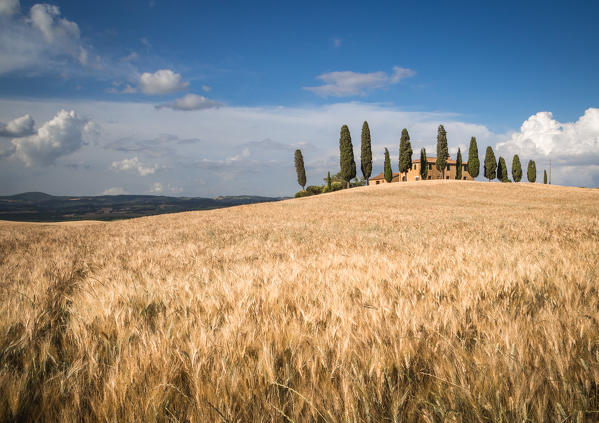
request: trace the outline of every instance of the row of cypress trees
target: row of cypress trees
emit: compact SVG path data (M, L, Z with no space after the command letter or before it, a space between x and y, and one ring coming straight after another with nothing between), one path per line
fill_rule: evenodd
M339 147L340 151L340 175L349 189L351 179L356 178L356 167L351 136L347 125L342 125L340 133ZM509 182L507 166L503 156L496 161L493 149L489 146L486 151L484 165L484 176L490 181L496 178L503 182ZM372 172L372 153L370 132L368 122L364 121L361 134L361 169L364 179L367 185ZM399 154L399 172L405 174L411 169L413 152L408 131L405 127L401 134ZM445 180L445 170L449 156L446 130L439 124L437 136L437 155L435 165ZM468 173L474 178L478 177L480 170L480 163L476 137L471 137L468 155ZM298 148L295 152L295 165L299 185L305 190L306 176L302 152ZM512 177L515 182L520 182L522 175L521 161L516 153L512 162ZM384 160L384 176L387 182L392 182L392 171L389 151L385 147ZM536 164L533 159L528 162L527 177L529 182L536 182ZM456 162L456 179L462 179L462 153L458 147ZM428 172L428 166L420 166L420 175L423 180L427 180ZM426 150L422 148L420 154L421 163L426 163ZM544 183L547 183L547 175L545 170Z
M490 181L496 178L502 182L511 182L509 179L507 166L504 158L500 156L498 161L496 161L494 152L490 146L486 149L484 165L484 176ZM523 173L519 156L515 154L512 161L512 177L514 182L520 182L522 178ZM527 170L527 180L532 183L536 182L536 164L534 160L529 160ZM544 174L544 183L547 184L547 175L545 169Z

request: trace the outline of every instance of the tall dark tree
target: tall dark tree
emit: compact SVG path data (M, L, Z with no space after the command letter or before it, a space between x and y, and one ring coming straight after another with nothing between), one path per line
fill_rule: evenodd
M410 141L410 137L408 132L405 127L402 131L400 142L399 161L399 172L404 174L405 177L412 166L412 156L413 152Z
M343 125L340 132L340 139L339 143L340 153L340 170L341 176L346 184L346 188L350 188L350 182L356 175L356 165L354 159L353 144L352 146L351 136L347 125Z
M302 190L306 189L304 188L306 184L306 176L303 157L301 150L297 149L295 152L295 166L297 175L297 179L298 183L302 188Z
M520 161L519 157L516 153L513 158L512 165L512 173L513 181L516 182L520 182L522 177L522 170Z
M484 165L484 176L490 181L496 178L497 164L494 153L490 145L486 150Z
M468 161L468 172L472 178L476 178L479 174L480 168L480 163L478 153L477 142L475 137L471 137L469 150Z
M330 173L330 171L328 172L327 181L327 190L330 191L332 190L332 181Z
M536 182L536 164L534 160L529 160L527 171L527 177L528 181L532 183Z
M385 179L389 184L392 180L392 171L389 152L387 148L385 148L384 169L384 177Z
M449 157L447 139L446 132L443 125L439 125L438 129L437 142L437 151L436 166L437 170L441 171L442 179L445 179L445 172L447 165L447 160Z
M426 180L428 176L428 166L425 147L421 149L420 160L420 175L422 180Z
M548 171L544 170L544 184L547 184L547 172Z
M372 170L372 158L371 141L371 137L368 122L364 121L361 134L361 170L367 186Z
M458 150L456 161L456 177L457 181L462 179L462 174L463 166L461 150L459 147Z
M497 179L502 182L509 182L507 166L504 158L500 156L498 161L497 168Z

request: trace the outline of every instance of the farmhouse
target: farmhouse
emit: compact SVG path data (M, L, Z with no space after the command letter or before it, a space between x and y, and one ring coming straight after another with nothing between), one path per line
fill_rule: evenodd
M405 175L398 172L394 172L391 182L408 181L417 181L421 180L420 172L421 168L420 158L413 161L412 166ZM428 172L427 179L432 180L441 179L441 172L436 167L436 157L428 157L425 166L428 166ZM457 165L455 160L448 159L445 172L445 179L456 179ZM387 183L384 177L384 173L381 173L369 179L369 185L375 185L383 183ZM473 180L467 169L467 162L462 163L462 180Z

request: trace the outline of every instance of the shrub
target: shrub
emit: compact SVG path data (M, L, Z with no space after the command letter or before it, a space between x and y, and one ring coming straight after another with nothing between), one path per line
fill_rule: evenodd
M308 186L305 190L315 195L320 194L323 192L323 188L325 187L319 186Z
M300 190L302 191L298 191L294 196L295 198L299 198L309 196L315 195L314 194L306 190Z

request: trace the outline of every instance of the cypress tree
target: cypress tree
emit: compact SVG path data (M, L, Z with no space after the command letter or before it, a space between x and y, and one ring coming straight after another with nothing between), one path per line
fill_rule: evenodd
M405 127L402 131L400 142L399 161L399 172L405 174L411 169L412 165L412 156L413 152L410 141L410 137L408 132Z
M328 172L327 181L327 187L328 191L331 191L332 189L332 181L330 173L330 171Z
M486 150L485 160L484 165L484 176L490 181L496 177L497 164L496 162L494 153L490 145Z
M385 179L389 184L392 180L392 171L389 152L387 148L385 148L384 169L384 177Z
M536 164L533 160L529 160L527 172L527 177L528 181L532 183L536 182Z
M469 150L468 161L468 171L471 177L475 178L479 175L480 167L480 163L479 159L478 154L477 142L475 137L471 137Z
M497 179L502 182L509 182L508 173L506 163L504 158L500 156L498 161L497 170Z
M458 151L456 161L456 178L457 180L461 180L462 178L462 168L463 164L462 161L462 157L460 148L458 148Z
M422 180L426 180L428 175L428 165L426 156L426 152L425 148L421 148L420 163L420 175Z
M516 182L520 182L522 177L522 170L520 161L519 157L516 153L513 158L512 165L512 173L513 181Z
M371 139L369 127L367 121L364 121L362 129L361 138L361 170L367 186L372 170L372 160Z
M301 152L298 148L295 152L295 166L297 175L297 179L298 183L302 188L302 190L306 189L304 188L306 184L306 176L303 157Z
M447 141L446 132L443 125L439 125L438 129L437 142L437 151L436 166L437 170L441 171L442 179L445 179L445 172L447 164L447 160L449 157Z
M544 184L547 184L547 173L545 169L544 172Z
M354 159L353 147L349 130L347 125L343 125L340 132L340 139L339 143L340 153L340 170L341 176L346 183L346 187L350 188L350 182L356 175L356 165Z

